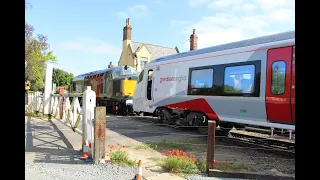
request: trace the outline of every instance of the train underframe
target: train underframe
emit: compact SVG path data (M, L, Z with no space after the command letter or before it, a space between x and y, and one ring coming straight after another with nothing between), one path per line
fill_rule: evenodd
M181 110L162 107L161 108L157 108L153 116L154 116L158 117L159 123L163 123L164 124L180 126L184 127L188 126L189 127L196 127L201 134L207 134L208 124L208 119L206 115L204 113L196 111L186 110ZM220 130L219 134L224 135L228 135L229 131L234 127L234 124L232 123L217 121L217 126L219 126ZM243 126L239 124L235 126L239 127L238 128Z
M185 127L187 126L192 127L196 127L201 134L207 134L208 124L208 118L204 113L196 111L186 110L181 110L168 108L164 107L159 107L161 108L157 108L153 114L149 114L144 113L145 116L151 115L158 118L159 123L170 125ZM243 130L257 132L261 133L266 132L264 133L270 134L270 128L267 127L255 126L244 124L234 123L230 122L216 121L216 125L219 126L219 132L217 131L218 134L224 136L228 135L230 130L234 128L238 130ZM289 133L289 131L278 129L274 129L274 134L285 135Z
M134 114L133 110L132 101L131 99L107 99L97 98L96 102L96 106L106 106L106 110L107 114L110 113L110 114L114 114L123 116L132 115Z

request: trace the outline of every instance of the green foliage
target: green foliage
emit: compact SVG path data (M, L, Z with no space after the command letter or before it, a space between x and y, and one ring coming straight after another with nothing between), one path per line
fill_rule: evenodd
M198 168L200 172L205 173L207 169L206 163L206 159L204 158L200 159L198 159L196 163Z
M117 150L110 153L110 157L112 160L112 162L118 165L123 166L129 165L130 166L135 166L136 164L137 163L133 160L130 160L127 152L124 151L120 149L117 149Z
M25 60L27 61L26 76L26 80L30 80L30 90L35 91L41 90L44 86L44 80L46 63L54 62L58 61L57 60L56 56L53 55L53 51L50 51L50 48L48 43L47 42L47 37L40 34L39 33L36 37L34 34L34 30L33 26L32 26L26 22L25 23ZM26 10L27 8L32 6L27 2L25 3L26 7Z
M183 157L171 156L166 159L165 158L161 164L160 164L163 169L168 172L179 173L181 173L192 174L197 172L197 167L196 163L187 159L187 157Z
M74 76L72 73L69 73L60 69L55 68L53 71L53 83L54 83L58 86L64 86L66 90L67 88L68 90L68 85L69 85Z

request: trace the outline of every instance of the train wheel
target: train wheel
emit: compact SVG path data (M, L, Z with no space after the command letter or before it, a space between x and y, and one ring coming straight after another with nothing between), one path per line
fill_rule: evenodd
M187 120L189 123L191 119L193 121L195 126L200 126L202 127L197 127L197 129L200 133L201 134L208 134L208 121L206 117L203 113L193 112L192 112L187 115Z

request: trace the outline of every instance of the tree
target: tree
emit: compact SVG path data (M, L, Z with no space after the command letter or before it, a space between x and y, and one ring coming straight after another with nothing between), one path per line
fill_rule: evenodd
M54 83L58 86L64 86L66 90L67 88L67 86L71 84L70 83L74 76L72 73L69 73L60 69L56 68L54 68L53 73L53 83Z
M41 34L38 34L35 38L34 34L34 30L33 26L25 22L25 61L27 62L26 75L26 80L29 80L31 84L30 90L36 91L40 90L44 87L44 83L45 69L46 63L54 62L58 61L57 60L56 56L53 55L53 51L50 51L50 47L48 43L47 42L47 37ZM27 1L26 3L26 9L31 6Z

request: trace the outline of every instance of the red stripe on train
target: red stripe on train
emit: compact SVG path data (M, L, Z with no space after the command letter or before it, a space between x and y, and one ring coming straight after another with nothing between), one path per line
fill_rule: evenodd
M171 104L165 106L163 107L174 108L181 110L186 110L186 109L194 111L198 111L204 113L208 116L209 119L215 120L219 120L218 116L217 115L204 98L198 98L200 99L195 99L182 102Z

